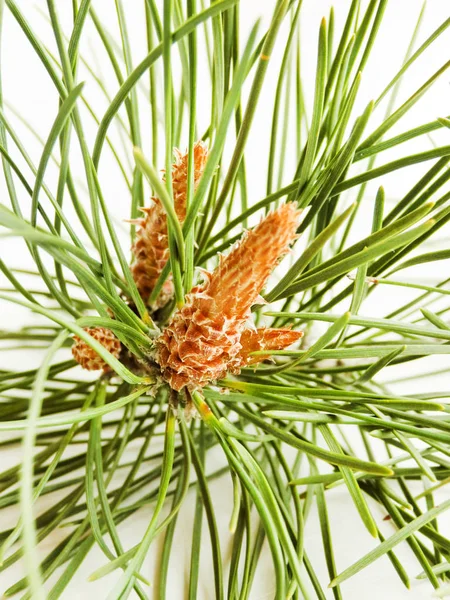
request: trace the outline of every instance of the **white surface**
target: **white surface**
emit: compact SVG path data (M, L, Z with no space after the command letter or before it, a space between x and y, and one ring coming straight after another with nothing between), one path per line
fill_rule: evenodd
M4 91L6 100L30 121L43 138L47 137L57 106L57 95L23 36L7 13L3 45ZM390 0L373 56L377 58L369 63L363 78L360 108L380 92L400 65L422 4L421 0ZM412 589L408 592L402 585L386 557L367 568L342 586L344 600L423 600L431 597L432 591L428 583L415 581L414 577L421 569L405 544L396 550L412 579ZM363 528L346 491L341 486L327 495L338 573L376 545ZM185 585L188 575L193 499L192 494L180 513L175 538L177 550L172 557L168 598L175 600L185 598ZM252 202L264 196L265 177L261 177L261 161L265 169L267 149L267 125L272 109L272 101L258 109L248 148L247 160ZM309 107L313 91L312 79L316 63L317 31L321 16L328 15L330 0L304 0L303 33L303 66ZM449 114L449 75L445 74L436 85L392 133ZM105 598L117 575L87 584L88 575L105 562L100 551L94 550L63 595L64 600L93 599ZM415 65L401 89L397 107L448 59L449 36L448 31ZM231 507L231 490L229 478L223 478L210 484L221 534L222 549L227 569L232 539L227 530ZM119 220L128 217L128 206L123 183L107 152L99 172L106 195ZM328 582L317 518L312 514L306 527L305 546L324 588ZM139 10L142 2L126 2L128 25L132 36L135 65L144 54L143 20ZM270 555L266 552L259 567L251 600L264 600L274 597ZM204 522L199 600L213 598L212 571L207 528ZM140 511L119 528L125 548L138 542L148 522L152 507ZM47 10L45 1L18 0L18 4L32 21L36 30L54 51L54 44L48 25L32 5ZM247 31L257 16L262 15L262 27L267 24L274 4L272 0L262 0L258 3L242 1L242 28ZM447 1L431 0L419 39L424 40L450 13ZM82 40L82 50L93 56L91 64L95 70L100 63L108 82L108 88L112 94L118 87L100 52L94 36L90 41L85 35ZM28 258L23 243L17 240L0 241L1 256L16 266L26 266ZM382 179L388 198L397 197L409 187L408 169ZM22 309L3 303L1 307L2 326L14 321L16 325L29 318ZM97 0L94 5L104 21L117 34L113 1ZM142 573L156 582L158 543L154 543ZM448 380L445 374L441 380L411 382L409 389L430 389L430 384L448 390ZM86 86L86 94L102 115L105 109L105 102L91 83ZM20 567L0 574L0 593L18 578ZM17 128L29 140L27 146L35 161L39 159L40 145L19 124ZM374 512L385 536L394 531L391 525L383 521L384 513L373 503ZM57 2L64 23L69 24L71 1ZM23 354L12 353L5 359L9 366L23 367ZM200 89L199 130L208 100L207 91ZM429 282L438 282L443 272L421 271L418 276ZM380 315L384 312L383 302L376 294L369 309ZM18 515L12 510L0 514L0 525L10 524ZM389 300L401 303L409 296L392 287ZM21 451L17 448L17 454L2 453L1 465L15 462ZM348 1L340 0L336 5L338 27ZM268 73L266 89L274 89L274 70ZM448 369L448 358L438 361L434 359L427 362ZM377 164L391 161L394 153L389 151L380 158ZM404 367L402 375L416 373L417 364ZM56 169L50 168L47 183L54 186ZM450 534L449 514L442 519L443 530ZM42 545L43 555L57 536L53 536ZM216 452L209 459L211 468L221 458ZM380 185L378 181L368 187L368 196ZM87 132L91 145L95 129L92 125ZM145 122L147 114L141 102L141 121ZM35 353L28 360L34 366L39 359ZM29 198L22 195L23 206L29 207ZM157 597L157 583L148 597ZM283 50L280 43L276 47L275 58ZM414 167L414 178L424 167ZM445 130L438 139L449 140ZM144 139L144 149L149 148L150 140ZM293 166L288 152L287 165ZM370 128L376 127L376 114ZM329 589L326 598L334 597ZM401 386L402 394L410 390Z

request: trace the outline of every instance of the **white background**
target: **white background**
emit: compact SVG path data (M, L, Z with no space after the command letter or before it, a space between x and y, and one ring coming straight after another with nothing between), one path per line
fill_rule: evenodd
M30 122L40 136L46 139L57 109L57 94L24 37L7 13L2 47L4 99ZM390 0L373 56L363 76L358 110L362 110L369 100L376 97L400 67L422 4L420 0ZM403 545L395 550L411 575L412 588L409 592L403 587L387 559L383 558L342 585L344 600L368 599L417 600L431 597L432 591L428 583L416 581L414 577L421 569L407 547ZM363 528L344 487L339 487L327 494L338 573L376 545ZM268 132L268 124L273 105L270 99L259 107L248 146L247 163L251 203L264 196ZM330 0L304 0L302 24L302 65L308 106L311 106L316 59L318 27L321 17L329 14ZM185 597L185 586L188 576L193 502L191 496L179 516L175 539L176 550L171 563L168 598L177 600ZM444 74L435 86L392 132L399 132L450 113L449 91L450 74ZM450 35L447 31L439 40L413 67L401 88L397 106L405 100L449 58ZM116 578L114 574L95 583L86 583L89 574L104 563L102 552L94 550L63 595L66 600L106 598ZM128 216L128 198L122 179L107 153L101 165L100 174L105 194L119 222ZM224 562L228 564L231 547L231 537L227 530L231 507L231 487L228 477L210 484L220 531ZM448 359L434 359L417 366L406 365L399 374L407 377L437 366L443 369L443 377L405 382L392 388L403 393L433 389L448 389ZM324 561L318 522L314 510L306 526L305 547L325 589L329 578ZM118 89L116 81L99 49L98 42L90 26L91 35L82 38L82 49L94 70L101 71L111 95ZM129 30L131 34L135 65L145 54L141 2L126 2ZM18 4L48 46L54 51L55 47L48 24L38 9L46 11L46 1L19 0ZM261 31L268 25L274 1L247 2L242 0L242 38L259 15L262 19ZM450 15L449 4L444 0L430 0L419 38L421 42ZM425 167L419 166L383 178L388 202L399 197L410 185L410 173L416 180ZM126 548L138 542L148 523L152 507L140 511L119 528ZM273 597L273 579L270 566L270 557L267 551L261 561L251 599L264 600ZM396 288L391 288L378 296L374 294L370 304L363 307L366 313L384 315L390 305L403 303L410 296ZM212 575L207 528L204 523L204 548L202 552L199 599L213 598ZM8 239L0 242L1 256L9 266L23 267L30 263L23 242ZM10 352L2 355L2 368L22 368L39 364L39 353ZM29 319L24 310L3 302L0 306L1 328L17 327ZM114 0L98 0L92 2L105 24L117 35ZM142 573L155 582L149 597L157 596L158 540L152 547ZM434 272L427 269L417 270L415 277L417 281L433 284L444 278L443 271L449 267L446 260ZM208 81L206 77L199 87L199 130L208 117ZM101 116L107 103L91 80L84 91ZM39 160L40 144L14 119L35 163ZM0 575L0 593L16 580L22 571L18 567ZM57 3L64 25L70 27L71 1L63 0ZM373 511L385 536L395 532L391 525L382 521L385 513L372 503ZM4 468L17 462L21 450L19 446L14 452L2 452L1 463ZM340 0L336 5L336 23L339 30L348 1ZM9 526L18 515L12 510L0 514L0 527ZM274 91L276 67L268 72L266 89ZM370 209L360 217L363 233L369 226L371 214ZM448 145L449 135L445 130L434 137L436 142ZM422 139L407 146L411 152L425 150ZM40 547L44 556L58 537L54 535ZM378 160L379 165L392 160L397 151L389 151ZM382 105L371 122L370 129L374 129L383 112ZM54 186L56 170L50 166L47 183ZM221 460L219 454L212 453L209 465L212 469ZM449 516L442 518L443 533L450 534ZM93 124L86 130L91 148L95 129ZM367 196L372 198L380 181L368 187ZM150 141L144 126L144 149L150 149ZM148 116L141 101L141 117L143 124ZM23 206L29 208L29 200L21 189ZM8 203L4 187L1 181L2 202ZM275 61L283 49L280 42L274 54ZM286 160L289 167L294 159L288 150ZM435 498L442 499L447 495L443 492Z

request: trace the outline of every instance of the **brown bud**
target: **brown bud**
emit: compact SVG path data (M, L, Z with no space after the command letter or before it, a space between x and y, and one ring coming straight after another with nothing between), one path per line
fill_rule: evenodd
M245 329L240 337L241 349L236 358L236 368L239 369L245 366L255 364L269 358L269 355L264 355L250 356L251 352L266 350L281 350L290 346L299 340L303 335L303 331L295 331L283 328L260 328L256 330L250 329Z
M236 368L240 361L237 357L242 350L241 335L246 326L252 304L257 301L260 291L279 259L287 250L295 235L299 213L292 204L287 204L270 214L254 229L246 234L226 258L222 258L218 267L212 274L206 274L207 280L203 285L194 287L187 296L185 305L175 313L170 323L157 341L157 359L164 377L175 391L186 386L190 388L201 387L224 376L228 369Z
M216 314L224 314L227 318L240 320L248 318L250 308L257 300L260 292L272 271L281 258L286 252L294 239L300 213L293 204L289 203L282 206L262 220L259 225L244 235L227 257L221 259L219 265L212 275L205 291L211 299L210 310Z
M139 292L145 303L148 304L150 296L163 269L169 258L169 249L167 223L167 218L160 200L154 196L152 207L140 209L145 213L144 217L135 221L139 227L136 234L136 241L132 248L135 258L131 270ZM182 154L175 149L175 161L172 168L172 185L175 211L181 223L185 220L187 206L187 186L188 154ZM208 153L206 145L202 142L197 142L193 147L194 159L194 189L196 189L204 169ZM173 283L169 278L165 283L161 292L154 304L154 309L164 306L173 295Z
M83 340L74 335L74 343L72 347L72 353L74 358L84 369L91 370L103 370L106 374L110 369L109 365ZM84 330L110 352L114 357L118 358L121 350L121 343L110 329L102 327L96 327L92 328L85 328Z

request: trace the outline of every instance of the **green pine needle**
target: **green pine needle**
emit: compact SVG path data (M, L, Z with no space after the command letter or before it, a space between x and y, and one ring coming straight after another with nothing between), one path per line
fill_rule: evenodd
M379 44L392 44L382 26L391 16L387 0L339 2L321 22L305 22L303 0L273 0L266 31L258 20L248 22L240 1L142 0L139 26L130 26L135 4L115 0L106 21L102 4L84 0L61 3L50 0L38 12L14 0L0 1L0 152L1 158L0 257L0 353L0 450L14 462L0 471L0 512L9 515L0 533L1 597L64 599L77 572L89 583L115 573L115 584L103 591L105 599L148 598L150 584L161 600L172 597L171 583L175 573L189 572L184 594L193 600L201 594L204 556L211 555L210 597L246 600L254 591L263 551L270 558L274 599L326 598L328 585L336 600L345 600L344 582L383 556L389 557L391 573L409 589L411 572L396 553L398 544L407 543L423 579L438 598L448 593L450 538L441 523L450 501L441 501L450 484L450 443L449 392L436 387L450 372L445 365L450 351L450 280L446 275L450 213L450 146L442 143L450 127L450 115L429 115L427 122L418 121L416 107L448 71L450 61L438 64L407 94L402 87L434 45L449 39L450 18L443 21L426 37L420 36L425 10L421 8L398 70L367 98L364 74L377 63ZM213 270L246 229L284 202L293 202L303 212L292 251L275 269L251 316L255 326L303 330L303 339L291 348L259 348L251 352L249 365L201 388L177 393L165 383L155 359L157 339L199 278L198 269ZM148 185L161 202L167 224L168 257L148 298L144 298L133 270L139 208L147 205ZM7 26L34 59L15 76L41 82L52 112L47 123L31 99L33 113L22 115L11 94ZM347 567L335 530L331 490L339 486L376 547ZM174 147L186 148L186 219L178 222L171 169ZM173 566L184 504L194 497L194 513L182 532L191 531L189 564ZM223 542L214 479L233 485L228 516L230 544ZM130 549L121 525L143 507L150 512L148 525ZM70 354L73 334L79 337L87 354L103 361L104 371L86 373ZM316 507L323 555L311 561L311 541L303 532ZM120 340L120 355L107 349L85 329L106 328ZM210 151L202 174L194 186L194 146L201 139ZM156 579L149 581L143 569L150 547L159 548ZM315 30L316 50L304 47L304 26ZM155 309L161 291L173 285L173 300ZM86 558L93 547L101 549L104 562L93 564ZM11 575L22 560L26 575L17 581ZM394 196L392 180L401 178L404 192ZM315 79L305 84L305 64Z

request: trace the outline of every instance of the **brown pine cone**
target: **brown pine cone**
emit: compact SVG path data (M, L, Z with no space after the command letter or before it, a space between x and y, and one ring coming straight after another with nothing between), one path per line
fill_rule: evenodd
M163 269L169 258L167 218L160 200L154 196L152 207L140 209L145 213L145 217L134 221L139 227L136 236L136 240L132 249L135 257L131 270L139 292L144 301L148 305L150 296ZM187 182L188 154L182 154L175 149L175 160L172 170L172 180L174 207L179 220L183 222L186 216L187 204ZM197 142L193 147L194 159L194 190L196 189L203 173L208 153L206 145L202 142ZM173 283L169 278L165 283L160 294L151 308L155 309L163 307L173 295Z
M72 353L74 358L84 369L91 370L103 370L106 374L110 369L109 365L83 340L76 336L73 337L74 343L72 347ZM118 358L121 350L121 343L110 329L102 327L96 327L92 328L84 328L84 330L110 352L114 357Z
M299 212L293 204L286 204L270 214L255 228L244 236L227 257L221 259L219 265L212 274L206 274L208 279L203 285L194 287L187 296L185 305L175 313L170 323L156 342L157 348L156 359L166 380L172 388L178 391L186 386L192 389L203 386L224 376L228 369L237 369L242 360L238 357L242 349L241 336L246 328L251 306L257 301L260 292L272 270L295 238Z
M259 328L257 329L245 329L240 337L241 349L236 358L236 362L233 366L233 372L238 373L242 367L255 364L268 359L270 355L250 356L250 353L263 350L281 350L290 346L299 340L303 335L303 331L295 331L284 328Z

